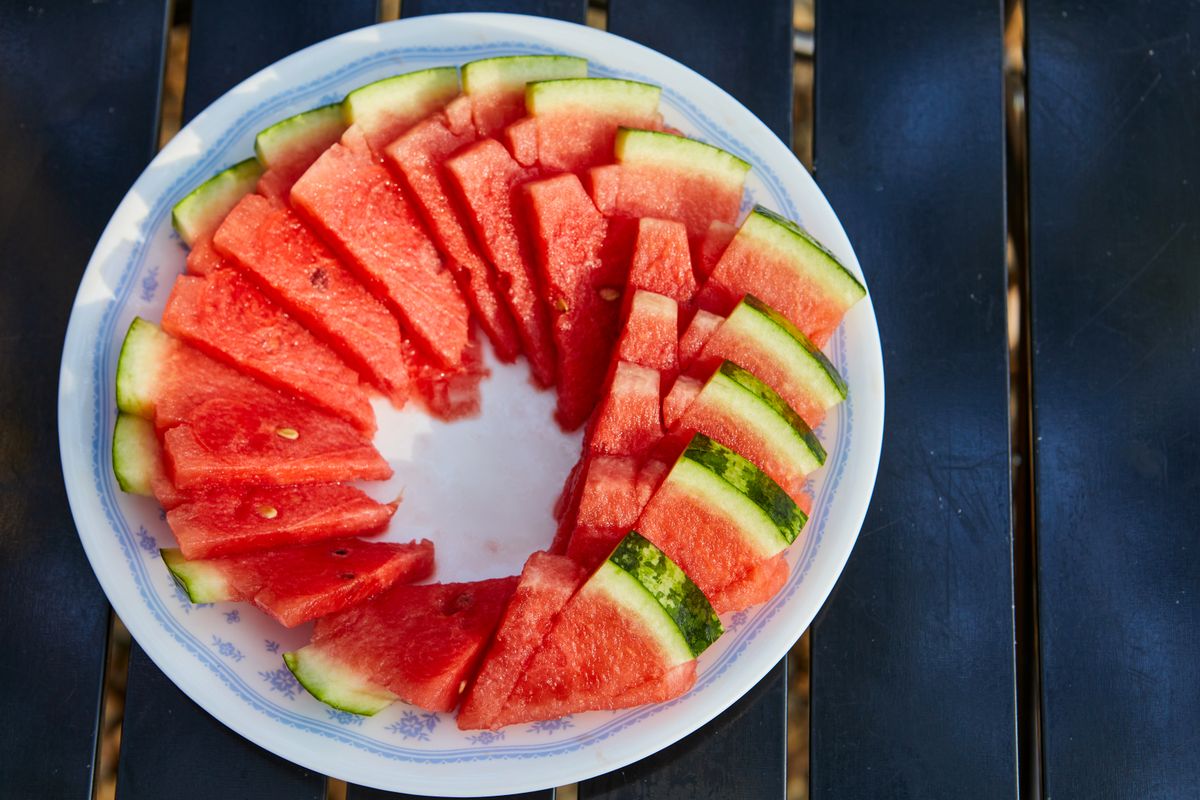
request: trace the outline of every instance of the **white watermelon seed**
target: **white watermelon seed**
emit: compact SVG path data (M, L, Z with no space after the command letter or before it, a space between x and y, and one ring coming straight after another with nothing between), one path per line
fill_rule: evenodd
M281 427L276 430L277 435L288 440L297 440L299 437L299 433L296 429L288 427Z

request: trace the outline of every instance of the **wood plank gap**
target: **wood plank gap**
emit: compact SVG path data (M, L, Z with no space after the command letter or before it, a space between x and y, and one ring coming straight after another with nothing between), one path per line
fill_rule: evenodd
M608 21L608 4L607 0L589 0L586 13L586 24L590 27L607 31Z
M379 0L378 22L389 22L399 19L401 14L401 0Z
M331 777L326 777L326 800L346 800L347 794L347 784L345 781Z
M170 2L167 13L168 29L165 44L166 48L162 81L158 133L158 148L162 149L182 127L183 103L186 81L190 33L190 3Z
M1012 473L1013 566L1018 745L1018 787L1021 797L1038 800L1043 796L1041 759L1040 666L1037 606L1037 549L1034 487L1030 288L1028 127L1026 99L1024 0L1005 0L1005 95L1009 300L1010 390Z
M99 726L92 791L92 800L112 800L115 796L116 780L124 713L125 688L129 669L130 636L120 618L110 610L105 662L99 713Z

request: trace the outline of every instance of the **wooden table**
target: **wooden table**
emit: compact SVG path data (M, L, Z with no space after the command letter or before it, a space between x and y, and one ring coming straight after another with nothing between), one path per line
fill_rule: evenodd
M1028 1L1028 127L1006 131L1002 74L1002 8L984 0L821 0L816 7L815 174L850 235L870 283L882 333L887 381L886 441L874 499L855 552L812 632L811 795L816 798L996 798L1016 796L1178 798L1200 792L1200 223L1200 50L1200 3ZM0 710L0 796L19 798L90 797L110 611L85 559L66 505L56 438L56 377L70 302L97 237L116 204L155 151L169 3L0 4L0 242L5 290L0 297ZM118 784L119 798L323 798L325 781L231 734L186 698L135 648L130 669ZM780 0L609 0L608 28L688 64L729 90L787 141L791 122L791 3ZM579 785L581 798L768 798L784 796L786 690L782 663L749 695L701 731L645 761ZM302 46L376 21L375 0L306 4L194 0L184 113L189 119L238 80ZM1006 232L1011 226L1020 255L1028 255L1026 378L1009 386ZM462 10L515 10L583 22L583 0L403 0L403 16ZM1006 133L1030 155L1027 173L1006 165ZM1010 430L1010 390L1027 411ZM384 795L350 786L351 799Z

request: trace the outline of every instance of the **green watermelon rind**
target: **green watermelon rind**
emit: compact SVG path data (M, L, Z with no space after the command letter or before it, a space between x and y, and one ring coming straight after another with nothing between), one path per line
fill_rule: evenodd
M765 246L782 255L792 268L819 286L821 290L843 308L848 308L866 295L866 288L830 251L796 223L760 205L754 208L743 223L735 237L753 246Z
M631 531L620 542L607 560L635 578L642 588L649 592L675 624L693 656L698 656L719 638L724 631L720 621L708 599L699 588L665 553L636 531Z
M155 410L159 372L172 345L172 339L156 325L140 317L136 317L130 325L122 344L116 371L116 400L118 409L124 413L152 420Z
M162 469L161 445L158 440L152 423L144 418L122 412L118 414L114 429L112 447L112 461L114 473L122 492L145 496L153 496L154 484Z
M783 315L753 295L747 294L721 326L730 333L745 334L759 341L778 355L788 354L786 360L794 378L814 394L824 409L828 409L845 400L848 393L848 386L833 364L815 344Z
M806 474L823 466L827 453L807 423L773 390L748 371L728 359L717 370L703 389L698 400L711 390L718 392L725 401L736 403L738 409L773 441L787 459Z
M692 438L667 480L684 464L694 464L731 487L754 506L772 525L786 545L794 542L807 521L807 515L779 485L755 465L733 450L698 432Z
M642 584L636 576L609 560L602 563L577 594L577 601L586 601L589 596L599 594L606 597L621 609L627 628L641 630L661 646L667 659L664 669L694 660L693 648L676 622L648 588Z
M310 644L298 650L282 654L285 664L302 686L316 699L336 709L363 716L372 716L399 699L397 695L363 677L361 673L329 656L317 645Z
M301 149L306 149L309 143L315 140L335 141L347 127L341 102L318 107L284 119L262 130L256 135L254 147L257 159L264 167L271 168L286 162L290 154Z
M521 88L533 81L587 77L589 64L585 58L561 55L515 55L489 58L466 63L461 68L462 91L468 95L484 93L496 90L513 90Z
M739 188L744 184L745 178L751 167L750 163L722 149L698 140L666 132L620 127L616 136L614 150L617 162L624 164L643 164L657 166L692 174L700 173L728 185Z
M526 85L526 109L532 117L561 110L576 110L582 108L601 110L620 109L627 113L640 116L656 115L662 89L658 86L642 82L611 78L570 78L565 79L534 81Z
M206 235L211 234L242 197L255 190L258 180L262 173L262 166L256 158L248 158L218 173L197 187L172 207L172 225L186 244L190 247Z
M445 105L459 93L458 69L454 67L434 67L385 78L360 87L347 94L342 104L344 122L358 126L368 133L375 129L377 121L381 118L404 115L416 120Z
M179 549L166 548L159 550L162 560L176 582L188 596L192 604L201 604L227 601L234 598L234 593L223 571L210 560L199 560L187 561Z

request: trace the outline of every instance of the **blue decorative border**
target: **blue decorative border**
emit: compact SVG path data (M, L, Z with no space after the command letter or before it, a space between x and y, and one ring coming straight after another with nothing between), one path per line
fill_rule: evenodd
M317 78L268 97L241 116L157 198L142 224L139 237L103 314L92 357L94 396L92 463L96 489L103 511L117 538L135 584L146 605L163 630L251 708L280 723L393 760L418 763L447 763L501 759L528 759L578 751L683 702L685 698L621 712L602 725L561 741L524 745L501 745L502 736L468 740L477 747L430 751L392 745L348 729L335 715L324 721L301 714L262 694L233 670L227 661L242 654L224 643L203 642L174 618L152 584L152 579L139 552L146 533L131 527L120 510L110 467L107 433L116 414L112 390L117 320L137 289L152 296L159 277L159 267L150 267L140 282L153 232L166 223L171 206L192 187L224 165L229 147L300 98L318 96L322 101L337 99L328 93L339 83L395 59L467 60L495 55L562 52L526 42L513 41L454 47L404 47L378 51ZM727 634L735 638L715 662L703 664L694 692L712 684L729 669L798 588L811 567L823 539L831 505L843 475L852 438L854 396L836 409L837 431L832 468L814 502L814 515L807 525L807 537L785 589L751 617L735 614ZM758 165L766 163L747 144L730 135L687 98L668 87L663 89L665 101L705 138L742 155ZM756 165L757 174L763 178L775 207L793 219L799 216L779 177L771 170ZM856 383L845 358L845 335L840 330L831 347L831 356L850 384ZM653 82L647 75L591 63L594 74Z

